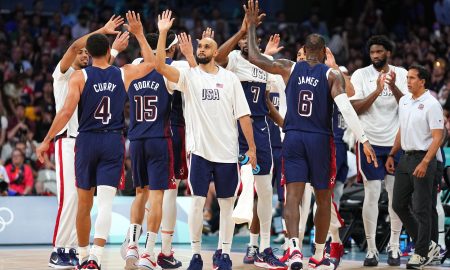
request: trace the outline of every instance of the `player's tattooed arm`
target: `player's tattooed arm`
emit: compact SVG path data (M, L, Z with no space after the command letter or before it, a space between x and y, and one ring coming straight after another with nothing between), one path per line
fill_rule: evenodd
M197 65L196 59L195 59L193 51L193 47L192 43L191 36L186 34L185 32L184 32L179 35L178 34L179 46L181 52L185 57L190 67L196 67Z
M258 15L259 11L258 2L257 0L254 4L253 0L248 0L248 7L244 7L249 25L248 35L248 39L249 61L255 65L269 73L281 75L286 83L289 79L291 68L294 63L292 61L284 59L272 60L269 59L263 55L261 53L257 44L256 31L256 27L259 22Z
M178 83L180 75L178 69L166 64L165 61L166 56L165 45L167 37L167 34L173 23L174 18L171 18L171 11L166 9L162 14L158 15L158 28L160 32L157 45L156 56L156 70L170 81L176 83Z
M270 98L270 92L268 91L266 91L265 96L266 103L267 105L269 110L269 114L268 115L270 119L276 123L279 127L283 127L284 123L284 119L283 118L278 111L271 101Z

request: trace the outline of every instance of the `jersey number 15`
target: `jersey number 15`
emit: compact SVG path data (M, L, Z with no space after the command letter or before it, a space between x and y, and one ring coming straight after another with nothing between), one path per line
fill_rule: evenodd
M136 107L136 121L140 122L145 121L149 122L154 121L157 117L157 106L156 104L158 100L158 96L151 95L149 96L134 96L134 99Z

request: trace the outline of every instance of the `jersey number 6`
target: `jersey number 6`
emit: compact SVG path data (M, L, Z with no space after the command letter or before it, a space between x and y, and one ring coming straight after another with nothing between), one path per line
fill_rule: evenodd
M300 116L308 117L311 116L312 110L312 108L313 92L312 92L308 90L301 90L299 94L298 112Z

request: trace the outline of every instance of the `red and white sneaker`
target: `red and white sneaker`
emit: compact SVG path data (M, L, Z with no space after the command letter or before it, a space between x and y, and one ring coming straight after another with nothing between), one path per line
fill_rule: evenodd
M308 268L308 269L327 270L333 270L335 269L335 265L332 263L331 262L329 258L323 257L321 261L318 261L312 257L309 259Z
M289 259L290 252L289 254L290 249L288 248L285 250L284 251L283 256L280 258L279 259L281 262L286 263Z
M303 268L303 264L302 262L303 258L303 254L298 250L293 250L291 254L290 252L289 259L289 269L292 270L302 270Z
M143 253L140 257L138 264L138 268L141 269L145 269L152 270L161 269L157 264L155 257L147 253Z
M334 264L336 268L339 266L340 262L340 260L344 254L344 248L343 244L339 243L330 243L330 252L329 259L330 257L330 262Z

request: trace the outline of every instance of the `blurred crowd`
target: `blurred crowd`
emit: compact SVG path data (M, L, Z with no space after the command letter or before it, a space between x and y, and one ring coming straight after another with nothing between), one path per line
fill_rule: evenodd
M56 13L45 10L44 1L34 0L32 7L25 7L19 4L12 10L3 10L0 19L0 150L0 195L56 195L55 157L54 148L49 149L43 164L36 160L35 147L46 134L55 114L52 74L59 60L73 40L100 27L114 14L122 15L129 9L138 11L143 15L146 32L156 32L155 16L159 11L169 7L174 10L177 18L174 28L177 32L185 31L192 35L193 39L200 38L203 30L207 27L213 28L218 45L222 43L239 29L243 15L239 1L230 1L237 5L223 13L220 6L209 1L199 0L186 1L182 0L166 1L164 5L159 1L137 1L133 0L113 1L112 5L102 0L83 1L75 8L72 1L55 1L60 7ZM446 111L450 111L450 0L409 0L397 1L403 11L396 20L388 19L394 7L387 1L368 0L362 4L352 4L353 14L336 12L331 19L324 19L323 10L319 3L311 5L310 12L300 20L294 21L288 17L288 4L283 8L270 14L257 31L264 47L270 35L277 33L281 34L281 45L285 48L273 57L293 59L308 33L316 32L325 36L338 64L347 66L350 74L355 70L369 64L369 60L365 43L370 35L385 34L397 43L390 64L407 67L415 62L424 65L432 72L432 80L429 86ZM129 47L116 58L116 65L121 66L131 61L139 55L137 41L131 40ZM122 195L133 195L129 159L126 163L126 188ZM337 10L344 9L346 4L353 1L340 0L335 2ZM9 183L9 189L5 188L5 183Z

